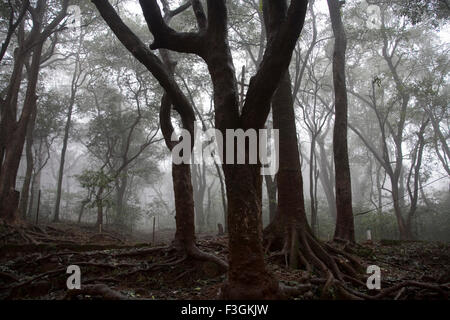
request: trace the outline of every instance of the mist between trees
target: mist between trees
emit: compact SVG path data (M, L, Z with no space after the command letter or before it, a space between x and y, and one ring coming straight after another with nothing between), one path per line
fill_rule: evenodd
M406 239L450 241L449 86L450 29L445 22L450 10L439 1L407 1L336 1L266 1L248 0L220 1L127 1L13 1L0 4L2 48L0 59L1 134L0 217L7 221L51 222L66 221L91 224L124 232L151 232L154 216L158 230L176 230L175 242L193 243L194 226L197 233L217 233L218 223L229 233L231 250L237 250L236 256L247 255L256 261L255 272L266 278L261 256L263 236L279 241L287 220L298 229L289 231L289 240L305 233L314 249L320 240L344 239L352 242L365 240L366 230L371 229L373 239ZM268 130L269 139L276 129L279 142L276 149L244 142L243 159L256 149L272 158L279 151L279 168L261 176L259 164L223 164L215 158L183 165L171 159L178 142L189 142L187 151L195 145L194 120L202 131L215 130L225 136L226 130ZM227 287L229 297L241 295ZM235 148L225 143L224 154ZM236 286L240 279L231 277L229 282ZM243 266L230 264L235 272ZM206 146L200 143L200 154Z

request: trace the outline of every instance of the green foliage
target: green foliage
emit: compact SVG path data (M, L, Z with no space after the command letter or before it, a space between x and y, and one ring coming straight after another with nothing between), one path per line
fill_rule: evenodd
M82 187L87 189L91 189L102 188L106 190L110 189L114 180L111 176L107 175L102 169L98 171L85 169L82 174L76 176L77 179Z
M96 195L90 205L92 207L96 205L107 206L111 206L112 202L108 196L113 187L114 179L109 175L104 172L103 169L98 170L92 170L86 169L79 175L75 176L82 188L85 188L88 192L88 194L94 194Z

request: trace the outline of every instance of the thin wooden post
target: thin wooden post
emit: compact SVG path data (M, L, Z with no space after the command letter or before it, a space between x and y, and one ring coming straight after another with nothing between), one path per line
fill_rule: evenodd
M152 241L152 245L155 245L155 226L156 216L154 216L153 219L153 233L152 237L153 237Z
M369 230L368 228L366 232L367 238L367 242L372 242L372 236L370 228Z
M224 234L224 229L221 223L218 223L218 235L220 236Z
M36 226L38 223L39 214L40 206L41 191L39 188L38 195L38 202L37 206L36 219Z

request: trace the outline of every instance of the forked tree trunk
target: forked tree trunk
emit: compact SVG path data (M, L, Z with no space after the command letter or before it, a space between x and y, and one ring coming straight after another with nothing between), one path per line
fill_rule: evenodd
M348 126L347 121L348 104L346 84L345 65L345 55L347 44L346 36L340 12L341 3L337 0L328 0L328 5L335 39L333 59L333 78L335 97L335 120L333 138L333 147L335 167L335 178L336 200L337 217L334 238L346 240L351 242L355 242L354 229L354 221L352 207L352 199L350 169L348 156L347 133Z

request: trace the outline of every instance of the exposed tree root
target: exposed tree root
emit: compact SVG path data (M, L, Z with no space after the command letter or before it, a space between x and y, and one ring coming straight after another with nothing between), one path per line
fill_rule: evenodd
M208 261L213 263L217 265L219 268L221 272L226 272L228 269L228 263L227 263L218 257L200 250L197 246L193 245L186 248L186 252L188 256L189 257L193 259L194 259L207 262Z
M159 290L157 278L163 277L166 284L176 287L187 280L199 276L211 279L227 270L227 264L217 256L206 252L220 251L222 255L227 252L226 242L222 238L219 242L198 240L198 246L174 245L155 247L111 244L105 245L83 244L63 244L56 242L34 244L31 238L38 241L47 237L51 238L56 237L56 231L48 228L17 225L2 225L2 239L9 240L1 249L3 261L0 273L0 297L8 299L43 296L51 292L68 299L87 294L95 298L111 299L128 298L114 290L114 286L131 287L144 283L154 290ZM338 241L331 243L325 243L317 239L309 233L296 229L293 237L283 232L281 237L267 238L265 242L269 260L284 264L288 268L303 269L309 272L287 272L278 268L284 283L273 282L279 286L280 298L301 296L305 298L368 300L390 299L399 300L414 297L448 299L450 286L447 279L438 275L417 281L408 280L394 284L382 281L382 291L369 291L366 286L367 279L361 258L357 256L359 245ZM82 269L82 291L73 290L69 293L65 287L66 269L69 264L79 265ZM300 285L291 286L291 280L294 275L293 282ZM10 244L10 239L21 241ZM395 267L405 269L400 264ZM218 282L216 277L211 283ZM16 260L11 259L11 253ZM10 253L3 255L6 250Z
M129 277L141 273L154 272L166 268L175 266L188 260L195 260L214 263L218 268L219 273L224 273L227 269L227 264L219 258L215 256L202 251L195 246L181 250L172 245L171 246L140 249L118 253L112 252L78 252L74 251L53 253L42 256L36 253L22 257L10 263L15 269L19 269L31 263L38 264L55 257L61 258L71 256L75 256L80 259L70 262L70 264L79 265L82 269L88 267L99 269L107 269L113 271L117 269L126 269L118 273L113 273L101 278L93 278L82 280L82 290L72 290L68 292L66 298L69 298L79 294L85 294L101 296L106 299L121 299L125 297L118 294L107 287L97 283L114 282L120 282ZM0 288L0 291L7 291L7 297L18 296L19 289L25 286L29 286L34 282L41 279L46 278L50 284L50 277L66 276L66 267L57 267L57 268L47 271L22 281L18 278L3 271L0 276L14 282ZM143 257L145 260L150 253L153 256L159 256L163 258L154 263L148 264L144 261L140 263L132 262L133 263L117 262L116 259L135 257ZM58 264L68 265L69 262L58 261ZM104 260L108 258L113 258L114 262ZM102 262L94 261L102 258ZM83 284L96 284L87 286Z
M345 299L359 300L363 299L372 300L379 300L393 295L398 299L404 292L404 288L409 287L415 287L425 289L436 292L445 299L447 299L449 290L448 286L414 281L405 281L391 287L385 289L374 295L367 294L354 289L352 287L358 288L366 290L366 276L362 261L353 253L355 248L359 244L352 244L347 241L336 239L331 243L324 243L317 239L310 233L308 228L303 229L299 228L294 231L280 233L280 226L275 226L272 224L265 231L266 252L269 253L269 259L273 259L280 256L284 257L284 264L292 268L302 267L309 272L317 271L323 278L310 281L322 285L321 296L322 299L335 298L331 292L337 293L340 298ZM272 249L278 250L282 245L281 250L270 253ZM293 265L292 259L297 259ZM296 257L292 254L296 252Z
M299 296L299 295L303 294L308 291L311 290L312 286L311 284L303 284L296 286L287 286L281 283L279 284L281 292L287 297Z
M49 277L54 275L58 275L65 274L66 268L58 268L53 270L45 272L30 278L26 280L13 285L11 284L7 286L3 287L0 287L0 291L4 290L8 292L7 297L8 298L12 297L17 290L36 281L45 277Z
M281 233L282 237L273 233L280 228L274 227L265 231L265 237L267 243L266 250L268 252L276 245L283 244L281 251L271 254L270 258L282 255L285 257L285 264L295 268L302 266L308 271L312 271L317 270L320 274L328 279L330 274L337 280L342 281L345 279L350 279L354 280L353 282L361 283L361 275L362 265L359 259L348 253L329 244L324 243L314 237L307 228L298 228L294 231ZM298 259L298 262L291 260Z

